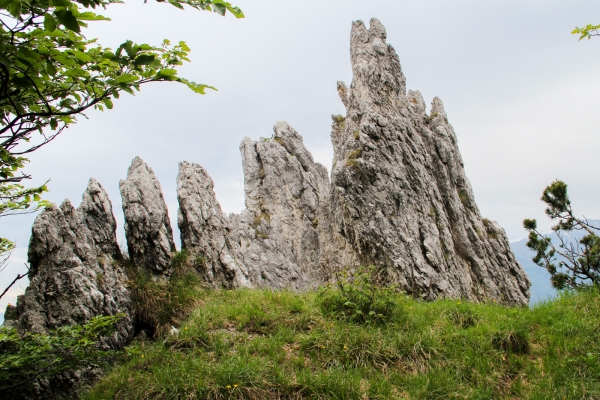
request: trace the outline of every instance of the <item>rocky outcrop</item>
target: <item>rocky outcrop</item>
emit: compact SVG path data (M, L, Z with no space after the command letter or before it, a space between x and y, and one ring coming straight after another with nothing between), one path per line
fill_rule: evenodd
M167 208L159 182L151 168L140 158L136 157L129 168L126 179L120 181L120 190L122 197L122 204L125 221L125 229L129 258L135 266L158 275L169 275L172 268L171 255L175 250L173 235Z
M104 188L93 178L91 178L86 191L84 192L82 202L78 209L84 218L84 222L91 234L97 249L97 252L110 258L121 259L122 257L116 236L117 225L112 210L112 204Z
M222 210L215 196L213 181L203 168L199 165L183 161L179 165L179 173L177 177L177 194L179 203L178 218L178 225L180 230L182 250L186 251L189 256L197 260L195 264L200 268L206 282L214 286L229 288L249 286L247 267L241 261L239 245L231 238L229 222Z
M129 314L130 300L125 284L125 276L119 264L113 262L112 256L120 254L114 230L116 226L111 204L102 186L92 178L84 195L82 205L76 210L67 199L59 207L53 206L46 209L37 217L33 225L28 254L30 266L30 283L24 294L17 299L16 320L6 323L19 329L40 333L63 326L86 323L95 316L114 315L121 312L126 313L113 336L104 341L112 347L121 348L133 337L133 324Z
M379 21L373 19L368 30L361 21L353 22L351 37L352 84L349 88L343 83L338 83L338 91L347 111L346 116L335 116L331 134L335 152L332 176L331 205L335 226L351 244L361 264L374 264L385 270L389 280L400 283L405 289L428 299L443 297L460 297L474 300L497 299L507 304L528 304L530 282L511 252L505 233L498 224L481 217L470 185L466 177L455 134L439 99L433 99L430 115L426 114L424 102L419 92L406 92L406 81L394 49L386 43L386 31Z
M301 136L285 122L275 124L273 137L255 142L246 137L240 146L243 161L246 209L239 215L231 214L230 218L233 234L240 247L244 263L248 268L252 284L259 287L305 289L315 287L323 281L327 271L323 268L323 259L327 256L325 236L318 234L329 218L324 213L329 194L329 180L326 168L315 162L303 143Z

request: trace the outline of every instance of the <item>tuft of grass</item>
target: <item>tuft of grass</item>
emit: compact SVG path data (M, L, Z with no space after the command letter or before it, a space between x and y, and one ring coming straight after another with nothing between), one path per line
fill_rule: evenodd
M172 254L173 272L169 280L165 281L158 280L150 273L131 267L127 269L129 278L127 286L132 300L131 309L137 331L144 331L148 337L161 337L174 326L178 326L198 304L197 300L202 282L200 277L195 270L196 266L187 252L183 250ZM201 261L207 258L199 254L193 261Z
M494 228L492 222L487 218L483 218L483 220L482 221L486 230L487 235L491 238L495 238L494 239L498 237L498 234Z
M439 113L435 112L430 115L425 117L425 123L428 124L436 117L439 115L437 114Z
M358 165L357 159L361 156L361 151L360 149L356 149L349 152L346 159L346 166L351 167L357 167Z
M591 399L600 398L600 293L596 290L574 293L563 293L556 299L528 308L507 307L493 302L476 304L461 300L418 301L400 293L393 293L394 300L399 306L384 323L366 324L331 316L322 310L318 294L246 289L230 290L206 290L197 292L198 305L176 333L158 341L138 341L131 347L126 362L114 367L82 397L86 399L167 399L184 398L207 399L474 399Z
M468 196L466 192L461 190L461 191L458 192L459 198L462 204L466 207L468 206Z

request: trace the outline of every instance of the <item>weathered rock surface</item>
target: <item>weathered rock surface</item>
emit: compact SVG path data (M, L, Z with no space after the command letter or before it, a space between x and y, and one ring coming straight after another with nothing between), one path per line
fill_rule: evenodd
M129 256L134 265L158 275L169 275L171 271L171 255L175 250L174 240L167 209L160 184L151 168L141 159L141 158L136 157L129 168L126 180L120 180L120 190L122 197L122 204L125 220L125 231Z
M353 79L350 89L344 83L338 83L338 91L347 111L346 117L335 117L331 134L334 147L334 165L332 173L331 206L335 225L352 246L361 264L374 264L386 270L389 279L399 283L409 292L416 292L428 299L443 297L461 297L474 300L497 299L508 304L528 304L530 281L512 254L504 231L498 224L481 217L465 173L456 138L440 100L434 98L430 115L426 114L424 102L419 92L406 92L406 81L394 49L386 43L386 31L379 21L373 19L368 30L361 21L353 22L351 37L351 55Z
M179 165L179 173L177 177L177 194L180 207L178 211L178 225L180 230L182 249L187 251L190 256L200 260L197 264L202 268L205 281L215 286L229 288L250 286L247 269L241 260L239 245L231 238L228 218L223 212L215 196L213 181L203 168L199 165L183 161Z
M278 122L274 128L274 137L255 142L246 137L240 146L243 160L246 208L240 215L232 214L230 220L234 236L239 245L244 262L248 268L252 284L259 287L302 289L317 287L327 276L327 258L336 258L334 250L327 248L329 238L318 233L327 227L326 205L329 195L329 180L326 168L314 161L312 156L303 144L301 136L285 122Z
M133 324L129 315L130 299L125 284L125 276L119 265L113 262L113 256L120 254L114 231L116 224L109 199L101 185L92 178L85 193L80 207L76 210L67 199L59 207L53 206L43 211L36 219L33 225L28 254L30 266L30 283L24 294L17 301L17 320L6 323L20 329L38 333L64 326L86 323L95 316L115 315L120 312L128 314L120 322L115 333L105 341L113 347L122 348L133 337Z

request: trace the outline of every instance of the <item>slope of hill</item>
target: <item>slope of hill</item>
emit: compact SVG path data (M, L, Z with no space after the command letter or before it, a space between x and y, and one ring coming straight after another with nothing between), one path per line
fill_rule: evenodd
M137 341L129 350L128 360L113 369L83 397L89 399L415 399L501 399L600 398L600 330L600 294L592 291L576 294L562 294L551 301L538 303L534 308L502 306L492 302L476 304L455 300L423 302L398 294L399 307L388 324L363 325L323 316L315 292L302 294L261 290L203 291L198 307L177 332L155 342Z

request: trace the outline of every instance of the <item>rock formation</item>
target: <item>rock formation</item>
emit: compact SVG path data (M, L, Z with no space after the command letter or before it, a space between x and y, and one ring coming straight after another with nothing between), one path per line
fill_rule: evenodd
M202 262L205 281L216 287L259 287L300 290L312 289L330 280L335 272L346 266L376 264L389 282L399 283L405 291L426 299L464 298L476 301L495 299L509 305L523 305L528 303L530 282L511 252L505 232L497 223L481 217L464 169L455 134L440 99L434 98L429 115L420 92L406 91L406 81L394 49L386 43L386 29L375 19L368 30L361 21L353 23L351 38L352 85L338 84L338 91L346 109L346 116L334 116L331 137L335 153L330 183L326 168L314 161L298 133L283 121L275 124L273 137L255 142L245 137L240 147L243 162L246 209L226 218L215 197L212 180L201 166L183 161L177 180L182 248ZM31 283L12 313L17 319L6 324L37 332L65 325L87 322L92 316L128 311L130 301L122 272L112 260L121 258L115 235L116 226L110 201L101 185L92 179L77 211L68 201L43 211L34 223L29 252ZM164 279L172 273L171 253L176 250L167 210L159 182L150 168L139 158L135 158L120 185L129 257L136 266ZM123 346L133 333L131 316L126 317L111 341L114 346Z
M171 255L175 250L172 230L166 204L163 196L160 184L151 168L140 158L136 156L129 167L126 180L120 180L120 190L122 197L122 204L125 220L125 231L128 249L129 257L134 265L158 275L169 275L171 271Z
M6 323L19 329L40 333L63 326L86 323L95 316L115 315L120 312L128 313L130 304L129 294L124 284L126 276L117 264L111 258L120 254L115 235L116 224L108 196L100 184L92 178L84 195L82 205L76 210L67 199L59 207L53 206L46 209L37 217L33 225L28 254L30 266L30 283L24 294L17 299L16 320ZM117 330L107 342L117 348L121 348L133 337L133 322L128 314L118 325Z
M328 216L324 214L329 194L329 180L326 168L314 161L312 156L303 144L301 136L285 122L278 122L274 128L274 137L255 142L246 137L240 146L244 171L245 198L246 208L240 215L231 214L230 219L234 236L240 247L244 262L248 268L252 283L259 287L303 289L313 288L322 283L327 270L322 261L327 254L326 249L328 237L318 234L327 224Z
M179 173L177 177L177 194L179 203L178 218L178 225L180 230L182 250L186 250L190 256L199 260L195 263L202 268L205 281L215 286L230 288L248 286L248 270L241 260L239 245L231 238L228 218L223 212L217 200L213 189L214 185L212 180L201 166L184 161L179 164Z
M346 116L335 117L331 136L334 147L334 165L332 173L331 205L335 225L352 246L361 264L374 264L385 270L389 280L400 283L408 292L416 292L425 298L460 297L477 301L489 298L497 299L505 303L522 305L528 302L530 281L511 253L506 235L499 225L481 217L465 174L454 131L449 124L441 100L434 98L430 114L426 115L424 102L419 92L406 92L406 82L394 49L386 43L386 30L377 19L373 19L368 30L361 21L353 22L351 37L351 56L353 79L350 88L338 82L338 91L347 111Z

